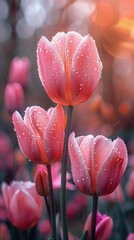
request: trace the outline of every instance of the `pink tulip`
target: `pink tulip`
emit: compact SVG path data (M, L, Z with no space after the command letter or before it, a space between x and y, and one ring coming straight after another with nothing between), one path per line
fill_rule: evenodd
M49 195L48 177L46 166L42 165L38 165L37 168L35 176L35 183L37 191L41 196L45 196ZM60 189L61 187L61 162L56 162L56 163L52 165L51 169L52 173L53 189ZM69 173L67 171L67 179L66 186L68 190L74 190L75 188L74 184L68 181L71 177Z
M36 106L28 107L25 112L24 121L18 112L16 111L13 115L13 122L17 135L19 145L25 156L34 162L40 164L47 164L45 165L51 164L57 161L61 160L63 148L65 123L63 107L62 109L61 105L58 105L54 108L50 108L47 112L42 108L38 106Z
M8 80L9 83L13 83L17 82L17 83L21 84L22 87L27 87L29 84L30 67L30 63L28 58L26 57L21 58L17 57L16 57L12 60L9 71Z
M101 215L98 211L97 213L96 222L96 227L95 240L108 240L110 237L112 231L113 223L112 219L108 216L104 214L105 215ZM91 224L91 222L92 214L90 213L87 219L84 227L84 231L88 230L88 236L87 240L90 240Z
M134 233L130 233L127 238L126 240L134 240Z
M24 102L24 92L22 86L18 83L15 83L11 84L7 84L6 89L5 87L4 97L5 107L9 113L10 111L11 115L15 110L21 110L23 108Z
M113 192L119 183L126 169L128 156L127 155L127 150L125 145L123 141L119 137L115 140L113 142L102 135L95 137L92 135L83 136L75 138L75 134L73 132L69 138L69 152L71 164L73 179L76 185L80 191L88 195L96 195L100 196L109 194L109 193Z
M102 68L102 64L99 57L95 43L91 36L87 35L88 36L82 37L79 33L71 31L66 34L64 32L58 33L53 37L51 42L48 41L46 37L42 36L38 44L37 51L38 67L39 75L43 85L48 95L53 101L62 105L77 105L89 99L97 84L100 78Z
M126 191L127 193L130 198L134 199L134 170L133 170L130 175L126 186Z
M12 239L10 237L10 233L8 228L6 224L2 223L0 225L0 240L7 240Z
M2 191L6 206L8 212L9 218L13 225L20 229L25 230L34 226L37 222L41 214L42 206L42 199L37 193L35 188L35 184L29 181L27 182L21 182L13 181L9 186L5 183L2 184Z

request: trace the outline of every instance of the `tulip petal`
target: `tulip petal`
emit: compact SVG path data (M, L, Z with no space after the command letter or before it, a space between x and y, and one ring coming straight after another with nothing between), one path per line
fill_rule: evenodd
M88 168L89 174L91 170L91 164L93 160L93 152L94 136L92 135L88 135L84 137L79 146L80 146L81 151L86 162Z
M57 101L62 104L65 102L66 81L65 68L65 67L61 57L57 51L52 45L45 37L41 37L41 38L38 44L37 53L37 59L39 74L40 78L45 89L49 97L55 102L57 102Z
M93 39L88 35L82 38L82 40L77 48L72 60L72 67L70 75L70 86L72 97L72 105L76 105L85 101L89 98L98 82L101 76L102 64L99 57L95 43Z
M98 173L101 167L101 166L106 160L109 156L112 150L113 146L113 142L109 139L105 137L102 135L97 135L99 136L95 137L94 142L94 155L93 159L94 159L92 164L93 166L93 170L94 168L93 172L96 172L92 174L96 175ZM95 169L94 167L95 165Z
M60 55L63 61L66 65L66 69L69 74L71 67L72 63L72 59L75 52L79 44L82 39L82 37L79 33L72 31L71 31L66 34L64 32L58 33L53 37L51 43Z
M17 136L18 141L20 148L26 157L33 161L33 162L38 163L42 163L41 158L40 160L40 155L38 150L35 138L33 134L29 128L27 127L22 119L20 114L16 111L13 115L12 118L15 129Z
M49 118L46 111L42 108L38 106L34 106L30 107L29 109L29 107L26 109L24 119L25 124L34 132L32 133L38 136L41 136L42 138L44 137L44 133L47 127L47 126L49 119Z
M34 198L29 195L26 191L18 190L14 193L14 194L10 202L10 213L12 217L12 220L15 226L19 228L24 230L27 229L27 226L32 227L36 222L39 216L38 210L38 206L36 202L35 203ZM28 209L26 210L28 211L24 211L24 208ZM23 202L23 206L22 208L22 204Z
M69 144L68 142L69 154L71 163L71 167L73 178L75 184L81 192L85 193L86 194L90 194L90 178L87 166L82 153L76 139L75 140L75 135L73 132L69 137Z
M57 105L57 107L55 107L51 113L51 114L47 128L45 132L44 139L45 149L48 160L48 161L52 162L50 163L57 161L55 160L60 160L62 153L63 149L64 135L64 113L63 109L61 105Z
M97 179L98 193L98 195L105 195L110 193L113 192L119 183L124 173L127 166L127 160L128 162L127 155L127 150L125 145L123 141L119 138L117 138L113 143L113 148L111 153L107 159L102 165L99 172Z
M99 222L96 227L96 232L95 236L97 240L98 239L108 240L111 234L113 225L113 222L111 218L107 216L105 216L102 221Z

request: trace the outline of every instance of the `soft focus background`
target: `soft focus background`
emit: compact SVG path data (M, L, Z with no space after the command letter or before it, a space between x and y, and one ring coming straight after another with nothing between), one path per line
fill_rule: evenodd
M41 36L44 35L50 40L58 31L62 31L66 32L74 30L84 35L89 34L95 39L103 66L102 77L93 95L86 103L82 104L74 109L72 128L78 135L93 133L94 135L101 134L111 138L118 136L122 137L127 145L129 153L129 164L128 173L125 179L125 183L129 178L129 174L133 172L134 162L134 0L40 0L0 0L0 129L1 133L0 138L0 181L5 180L9 182L13 179L29 179L29 175L23 165L25 159L17 147L17 142L11 120L11 115L5 107L4 96L5 88L9 80L9 70L11 62L14 57L28 57L30 64L30 83L24 90L24 104L21 110L22 116L26 106L39 105L47 109L54 105L46 94L42 86L38 75L36 54L37 44ZM3 134L6 134L10 144L3 140ZM127 215L129 220L134 222L134 215L130 216ZM3 164L3 159L9 162ZM129 229L134 231L134 225Z
M52 104L41 85L38 75L36 57L36 48L41 35L45 35L50 40L59 31L69 31L73 30L77 31L83 35L90 34L95 39L101 59L103 63L103 67L102 78L95 93L88 102L78 107L75 112L74 122L78 114L80 117L79 122L74 123L78 133L92 132L95 134L101 133L109 136L113 134L118 130L130 129L133 125L134 115L133 111L134 83L133 77L134 73L134 0L117 0L105 1L99 0L95 1L87 0L78 0L74 1L70 0L20 0L0 0L0 87L0 102L1 112L0 119L5 122L5 114L3 107L3 98L4 90L8 80L9 67L12 60L15 56L21 57L25 56L29 58L31 66L30 79L30 85L25 94L25 107L35 104L43 106L47 108ZM132 127L130 133L132 135Z

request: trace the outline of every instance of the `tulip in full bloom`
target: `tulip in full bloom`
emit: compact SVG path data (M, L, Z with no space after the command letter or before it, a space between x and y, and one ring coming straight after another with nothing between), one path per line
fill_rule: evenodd
M126 146L122 139L118 138L112 142L111 140L101 135L95 137L92 135L82 136L75 138L75 134L73 132L69 138L69 152L71 164L73 179L76 185L80 191L88 195L95 195L100 196L109 194L114 191L121 179L125 171L127 164L128 159Z
M99 240L103 239L104 240L108 240L110 237L112 231L113 223L112 219L108 216L106 214L102 215L98 212L97 211L96 221L96 225L95 240ZM88 236L87 240L90 240L91 224L91 222L92 214L90 213L86 221L84 228L85 231L88 230Z
M8 112L12 114L15 110L21 110L24 104L24 92L22 86L18 83L14 83L12 84L7 84L6 89L5 87L4 98L5 108L6 108Z
M6 206L9 218L13 225L20 229L25 230L34 226L37 222L41 214L42 206L42 199L37 193L35 188L35 184L29 181L27 182L21 182L13 181L9 186L5 183L2 184L2 191Z
M40 164L44 164L48 165L60 160L62 155L64 138L64 132L65 124L64 113L63 109L61 105L57 105L55 108L51 108L47 111L46 111L42 108L38 106L36 106L28 107L25 112L24 121L18 112L16 111L13 115L13 122L17 135L19 145L21 149L25 156L34 162Z
M77 105L89 99L97 84L100 78L102 68L102 64L99 57L96 46L94 41L90 35L83 37L78 33L73 31L66 34L64 32L58 33L52 38L51 42L48 41L46 37L42 36L38 44L37 51L38 66L39 74L42 83L48 95L53 101L62 105L73 105L71 106Z
M26 57L21 58L17 57L15 57L12 61L10 66L8 78L9 83L15 83L15 82L19 83L22 87L26 88L29 84L30 68L30 63L28 58Z

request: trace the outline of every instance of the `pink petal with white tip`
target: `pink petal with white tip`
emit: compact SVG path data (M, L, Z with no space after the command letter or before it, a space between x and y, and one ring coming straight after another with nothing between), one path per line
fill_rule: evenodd
M38 44L37 53L37 59L39 75L43 85L49 97L52 98L53 101L56 102L58 101L58 103L63 104L65 101L66 82L65 67L63 61L61 57L57 51L52 45L45 37L41 37L41 38ZM60 103L59 101L60 98Z
M51 114L47 128L45 132L44 137L45 149L48 160L51 163L61 160L63 148L64 136L65 125L64 124L64 113L63 109L61 105L57 105L57 107L53 108L53 110L51 113Z
M72 105L76 105L85 101L89 98L97 84L101 76L102 64L99 57L95 43L93 39L88 35L84 37L83 38L74 54L72 61L72 67L70 75L70 86L72 97Z
M102 165L98 174L97 179L98 195L105 195L111 193L111 191L112 193L119 183L126 169L128 160L127 154L127 150L125 145L122 139L118 138L113 142L113 148L110 155L109 156ZM105 174L105 178L104 176Z
M36 141L34 136L30 129L26 126L19 113L17 111L13 114L12 118L15 129L17 136L18 141L20 148L25 155L25 156L31 160L36 163L42 163L40 156L39 151L37 147Z
M85 160L78 144L76 139L75 138L75 134L73 133L69 136L69 140L68 147L71 164L71 167L73 178L74 181L76 186L77 186L80 191L86 194L90 194L90 178L87 166Z

